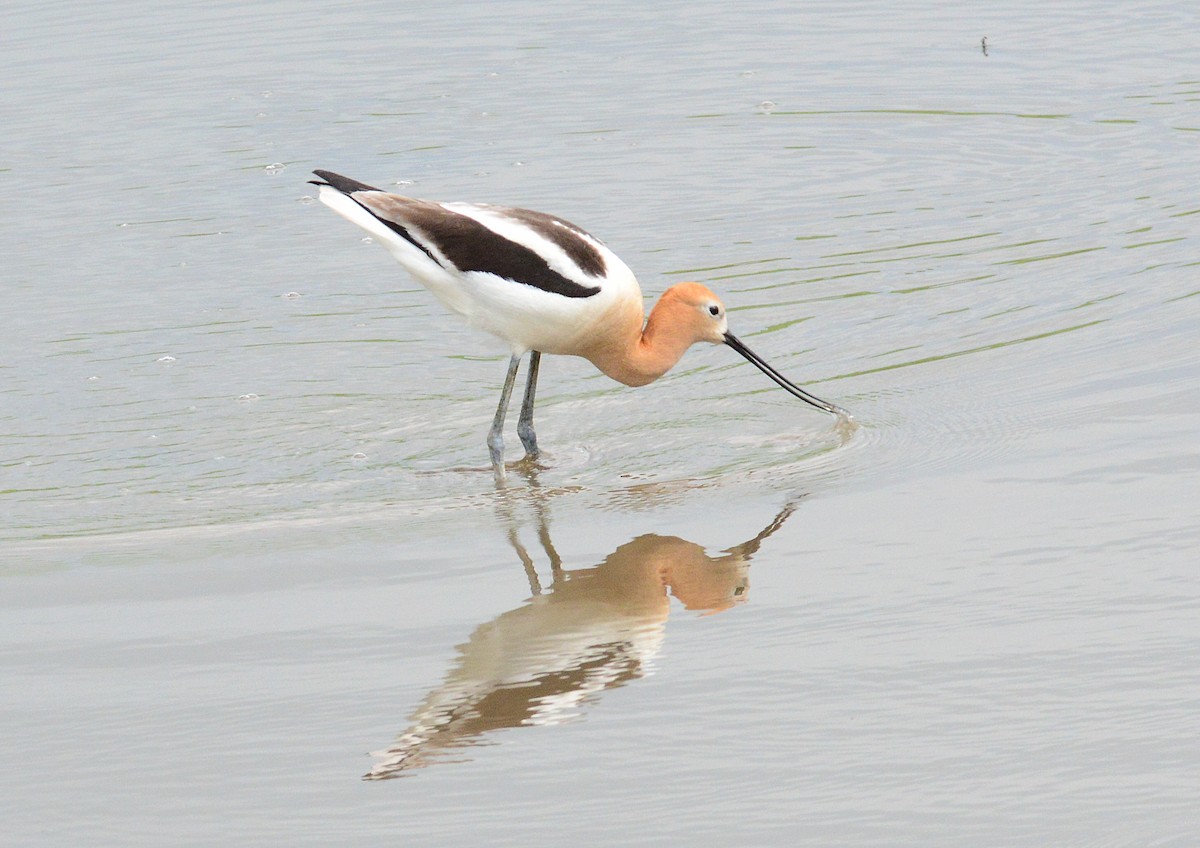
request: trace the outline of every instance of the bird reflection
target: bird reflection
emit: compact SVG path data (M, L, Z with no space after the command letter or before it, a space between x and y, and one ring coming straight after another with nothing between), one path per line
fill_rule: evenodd
M619 687L648 673L661 645L672 595L688 610L718 612L746 600L749 560L764 540L781 527L795 507L789 503L759 534L715 557L699 545L677 537L646 534L620 546L595 567L565 570L551 540L543 509L538 510L538 538L551 566L552 584L544 591L532 558L523 545L509 513L509 539L525 567L533 595L526 603L478 627L457 650L458 656L442 684L427 695L411 717L409 727L388 749L372 753L377 761L364 780L390 779L433 763L455 760L455 750L487 743L493 731L522 726L553 725L574 717L605 690Z

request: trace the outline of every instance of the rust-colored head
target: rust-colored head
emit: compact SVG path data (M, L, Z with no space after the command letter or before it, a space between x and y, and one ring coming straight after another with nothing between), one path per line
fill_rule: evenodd
M687 349L697 342L728 345L753 364L792 395L826 412L848 419L848 413L835 405L815 397L782 376L729 331L725 307L719 298L706 286L693 282L684 282L668 288L652 310L639 337L631 338L629 344L598 345L587 357L605 374L629 386L646 385L661 376L677 363Z
M689 344L702 341L717 344L723 344L728 330L725 307L717 295L705 286L694 282L684 282L668 288L663 294L654 312L662 312L662 329L687 339Z
M725 309L719 298L705 286L691 281L670 287L663 295L651 316L643 335L653 342L655 335L669 339L661 348L671 350L674 356L668 368L676 362L686 348L699 341L728 345L753 364L792 395L826 412L848 419L849 415L839 407L812 395L785 378L729 331Z

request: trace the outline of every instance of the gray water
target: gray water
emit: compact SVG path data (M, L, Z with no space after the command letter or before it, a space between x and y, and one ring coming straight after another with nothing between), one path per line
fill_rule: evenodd
M1200 837L1200 592L1196 563L1200 368L1198 15L1193 3L796 4L269 4L21 3L7 10L0 74L3 328L0 356L0 840L6 845L698 844L703 845L1194 845ZM849 430L789 397L726 348L698 347L656 385L624 389L569 357L544 361L537 423L546 461L494 486L483 441L508 358L500 346L458 325L378 247L314 200L307 173L317 166L417 196L521 205L560 214L602 237L638 274L650 302L670 283L695 278L724 296L733 330L796 382L854 412Z

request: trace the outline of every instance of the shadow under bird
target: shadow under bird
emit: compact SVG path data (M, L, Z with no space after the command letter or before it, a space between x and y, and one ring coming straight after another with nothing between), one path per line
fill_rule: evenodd
M314 171L322 202L375 238L450 311L507 343L512 354L494 421L486 440L496 474L503 474L503 425L522 356L531 355L517 431L529 457L539 454L532 416L541 353L582 356L611 378L628 386L643 386L664 375L697 341L728 345L794 396L828 413L848 418L846 411L812 395L786 379L728 330L725 306L709 288L691 281L668 287L646 318L640 287L632 271L604 243L560 217L529 210L485 204L433 202L394 194L323 169Z

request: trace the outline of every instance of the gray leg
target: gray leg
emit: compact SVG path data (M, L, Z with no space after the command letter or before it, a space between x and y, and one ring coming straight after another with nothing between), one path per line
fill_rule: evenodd
M499 473L503 474L503 427L507 410L520 362L520 356L512 356L509 365L501 396L492 427L488 434L487 441L493 465Z
M517 430L519 436L529 457L537 457L539 453L533 423L533 409L540 362L540 351L531 351L526 389L519 416Z

